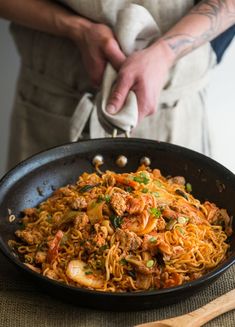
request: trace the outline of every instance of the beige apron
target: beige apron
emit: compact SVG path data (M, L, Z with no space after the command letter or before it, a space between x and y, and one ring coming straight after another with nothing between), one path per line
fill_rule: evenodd
M53 146L91 136L89 125L96 126L92 102L95 96L95 91L92 87L82 64L79 50L70 40L60 38L18 26L12 24L11 29L21 57L22 64L19 77L11 125L11 134L9 158L9 167L37 152ZM154 115L146 118L133 132L131 136L165 141L184 146L206 154L210 153L207 119L205 108L205 90L208 80L208 74L215 63L215 55L208 43L181 59L175 66L174 66L162 93L158 110ZM91 19L111 25L115 23L117 12L128 3L136 3L145 7L152 15L163 33L178 21L194 5L192 0L181 0L173 1L155 0L141 1L113 0L79 0L79 13ZM100 136L109 136L101 131Z

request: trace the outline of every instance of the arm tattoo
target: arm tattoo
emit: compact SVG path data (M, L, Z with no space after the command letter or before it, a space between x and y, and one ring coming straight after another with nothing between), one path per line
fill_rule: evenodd
M200 35L182 34L170 33L170 35L163 37L167 42L178 58L179 58L190 52L205 42L211 40L226 29L235 23L235 0L203 0L198 4L188 13L186 17L198 15L198 17L204 17L207 21L205 30Z

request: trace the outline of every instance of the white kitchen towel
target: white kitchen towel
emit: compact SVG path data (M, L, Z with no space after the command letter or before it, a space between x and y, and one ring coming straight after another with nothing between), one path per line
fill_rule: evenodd
M109 114L106 109L108 100L116 81L117 73L112 66L108 63L105 70L101 90L97 95L91 121L91 138L99 137L102 132L95 122L94 115L97 115L100 123L104 129L108 134L112 134L114 130L121 134L123 133L130 134L131 130L137 126L138 120L138 106L136 96L134 92L130 90L122 109L116 115ZM160 30L153 18L147 9L141 6L134 4L130 4L118 11L118 14L113 27L116 37L123 52L128 56L135 51L142 49L146 47L160 36Z

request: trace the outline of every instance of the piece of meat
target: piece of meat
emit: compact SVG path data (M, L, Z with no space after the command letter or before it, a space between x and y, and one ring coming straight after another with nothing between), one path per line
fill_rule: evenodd
M182 274L181 274L174 272L170 274L169 274L167 278L165 279L164 284L164 288L172 287L174 286L181 285L183 281L183 277Z
M41 243L43 237L39 231L32 230L28 231L27 229L25 230L17 230L15 233L17 237L18 237L26 243L30 245L38 244Z
M125 195L121 193L115 193L117 192L113 193L110 200L110 204L118 216L122 216L126 210L126 197Z
M27 224L33 222L37 219L37 209L35 208L27 208L23 210L23 212L25 215L22 219L22 223L26 225Z
M138 249L141 246L142 242L141 238L137 236L134 232L132 232L125 230L125 231L118 228L115 233L116 240L120 242L120 248L121 248L125 251L134 251Z
M68 201L69 203L70 208L74 210L82 209L86 209L87 207L87 202L84 196L79 196L75 198L73 198Z
M156 229L159 231L164 231L166 227L166 223L163 217L159 217L157 220Z
M35 256L35 262L38 263L42 263L46 262L47 254L46 252L41 251L37 251L36 255Z
M185 185L186 182L184 177L182 176L174 176L176 177L169 178L168 181L171 185L172 184Z
M162 176L160 170L158 169L153 169L152 173L154 177L154 178L158 178Z
M210 224L219 225L224 224L222 225L227 226L230 224L230 220L231 220L226 210L224 209L220 209L213 203L207 201L203 204L206 208L208 214L207 215L207 220L208 220Z
M82 212L78 212L77 216L74 219L74 228L81 231L82 230L86 227L89 222L89 219L86 213Z
M29 217L33 216L37 213L37 209L35 208L25 208L23 211L24 214Z
M150 288L152 279L151 273L150 275L145 275L141 273L136 273L136 287L139 289L146 290Z
M177 220L177 219L179 215L179 213L177 213L177 212L173 210L168 207L166 207L162 212L162 216L167 219L173 219Z
M141 213L144 209L145 208L145 204L144 197L140 197L136 198L130 196L127 200L126 207L127 213L128 211L131 215L133 214L137 214Z
M154 256L160 251L164 254L171 255L172 253L172 251L169 245L170 244L167 244L164 238L164 233L159 233L155 235L154 236L149 234L145 234L142 246L142 249L145 251L149 251L153 257Z

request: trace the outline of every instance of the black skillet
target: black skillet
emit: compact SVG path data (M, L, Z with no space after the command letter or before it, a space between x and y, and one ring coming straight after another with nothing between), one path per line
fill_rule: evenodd
M139 139L128 139L118 138L116 139L99 139L79 142L57 147L38 154L21 163L7 174L0 182L0 248L9 260L25 271L28 275L37 280L46 291L67 301L71 301L79 305L108 310L129 310L150 309L178 301L209 285L235 262L235 236L230 237L231 249L229 258L214 270L198 280L177 287L156 291L150 291L126 293L107 293L94 291L67 286L42 276L27 268L10 249L7 244L8 240L14 238L14 231L18 228L19 218L10 223L8 217L8 208L18 217L23 208L36 206L47 197L52 194L53 190L63 185L75 182L78 176L83 172L94 172L92 161L95 155L101 154L105 160L101 170L109 169L119 172L126 172L135 171L138 166L142 157L146 156L151 158L151 168L159 168L164 176L170 176L183 175L193 188L193 195L202 201L209 200L216 203L219 207L227 209L230 215L235 215L235 175L215 161L203 155L185 148L161 142ZM116 160L119 155L125 155L128 159L127 165L123 168L116 166Z

